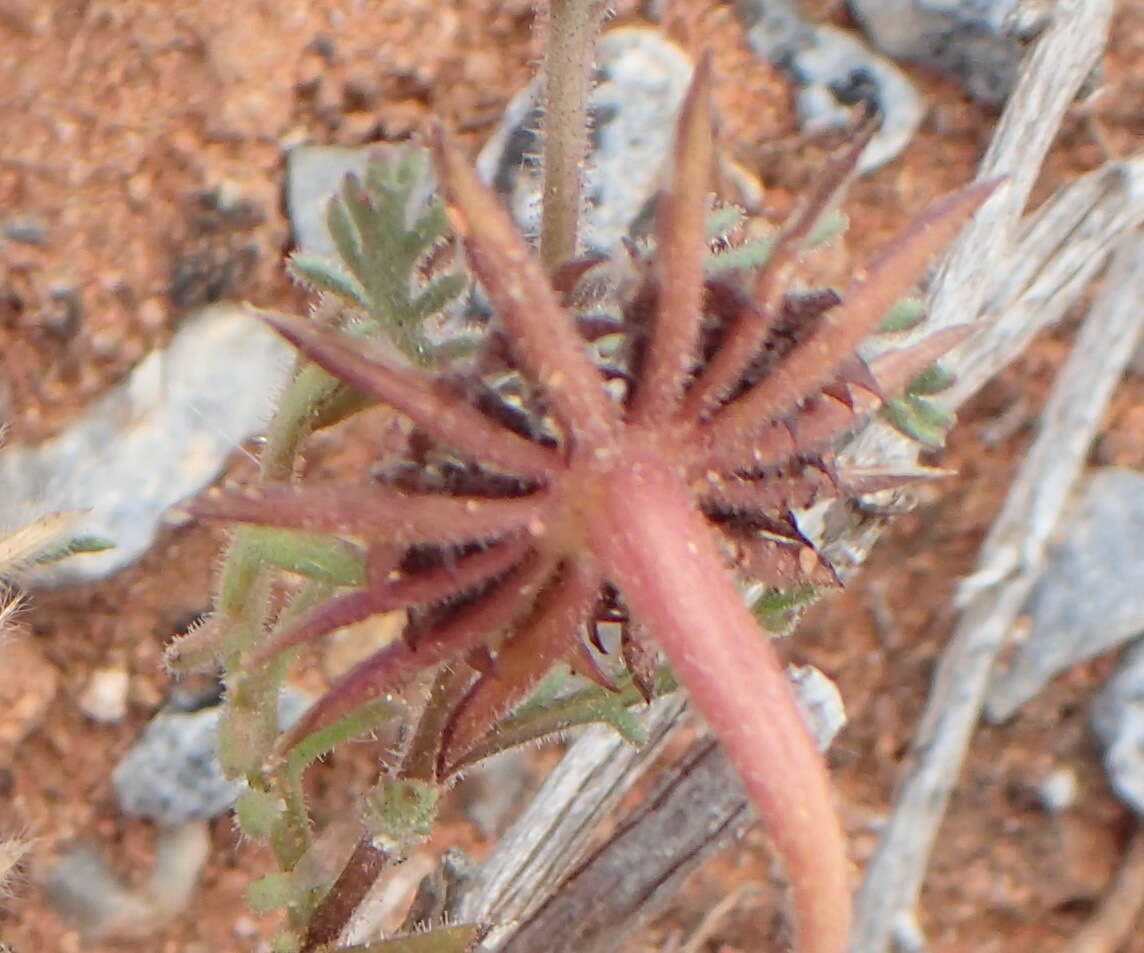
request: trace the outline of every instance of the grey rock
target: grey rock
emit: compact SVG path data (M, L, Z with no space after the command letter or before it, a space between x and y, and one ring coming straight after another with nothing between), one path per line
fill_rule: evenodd
M748 45L761 56L785 69L797 84L796 105L801 129L812 134L850 128L854 123L853 105L864 101L882 113L881 126L861 158L858 170L866 173L892 160L905 148L921 123L924 112L922 100L908 79L895 65L872 51L853 35L833 26L812 24L802 18L797 0L736 0L735 6L747 32Z
M597 81L590 99L594 140L585 171L586 208L582 236L587 247L602 250L615 246L641 216L656 191L674 132L675 120L694 67L687 53L655 29L633 27L612 30L603 36L597 46ZM482 150L476 164L481 177L505 196L517 222L527 234L538 234L540 211L540 170L535 158L539 154L538 123L538 86L535 82L512 99L501 125Z
M917 63L946 74L958 81L974 99L989 105L1000 106L1014 87L1023 50L1021 33L1027 26L1023 0L850 0L850 6L871 41L879 50L896 59Z
M1105 747L1104 764L1115 792L1139 814L1144 815L1144 642L1136 645L1122 661L1116 673L1095 700L1092 711L1093 728Z
M141 739L127 753L113 771L113 782L120 808L127 815L143 817L165 825L177 825L187 821L217 817L229 809L242 791L243 785L225 778L217 758L217 739L222 706L215 705L192 712L169 710L161 712L148 724ZM285 729L295 722L309 706L312 698L288 687L280 697L280 726Z
M97 401L59 435L35 446L11 445L0 452L0 479L6 511L33 515L64 510L87 510L76 532L108 539L116 547L103 552L82 555L28 571L23 580L30 585L46 586L97 581L129 565L148 550L168 508L214 481L235 447L263 428L290 367L290 348L236 304L218 304L186 318L167 348L146 356L122 386Z
M13 218L5 222L2 227L3 236L12 241L34 246L41 246L46 244L48 236L47 226L38 218Z
M1031 632L1009 669L995 678L986 702L990 719L1003 720L1034 695L1056 674L1117 646L1144 631L1144 472L1111 468L1095 471L1082 486L1061 540L1031 595L1027 609L1032 621Z

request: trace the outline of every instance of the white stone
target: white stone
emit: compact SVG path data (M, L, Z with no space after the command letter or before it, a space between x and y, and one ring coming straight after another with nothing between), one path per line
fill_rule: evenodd
M112 724L123 720L127 714L130 680L128 672L120 667L108 667L95 670L92 674L77 701L78 706L85 715L95 721L102 723Z
M1061 766L1049 773L1039 785L1037 791L1039 800L1045 810L1051 813L1061 813L1072 807L1076 800L1078 792L1078 783L1076 773L1071 767Z

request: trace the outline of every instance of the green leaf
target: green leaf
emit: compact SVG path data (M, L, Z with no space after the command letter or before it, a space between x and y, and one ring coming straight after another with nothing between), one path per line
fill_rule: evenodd
M368 944L340 948L330 953L467 953L475 949L486 931L475 925L461 925L463 926L444 927L413 935L393 938Z
M164 654L164 663L173 674L183 675L203 673L215 670L222 664L226 655L224 647L228 641L223 627L216 616L191 628L186 634L176 637L167 647Z
M923 303L920 299L912 298L903 298L894 305L887 313L878 328L878 333L891 333L909 330L920 324L925 317L925 308Z
M775 239L771 237L757 239L753 239L710 256L707 259L705 268L708 275L713 275L730 270L752 270L766 264L775 246Z
M820 217L812 229L806 240L806 247L813 248L826 244L845 232L849 225L849 220L847 215L839 209L831 209Z
M303 531L256 527L251 534L253 543L264 560L284 570L343 587L364 585L364 555L358 547L342 539Z
M937 448L944 446L947 433L953 423L953 417L937 405L923 397L909 395L889 401L881 412L891 425L907 436L927 446Z
M330 293L348 305L368 312L370 308L368 297L360 282L350 274L346 273L338 263L325 257L306 253L296 252L289 259L288 268L293 276L313 291Z
M636 748L642 747L647 741L647 731L642 723L630 708L614 702L601 708L599 715L599 720L611 726L627 743Z
M365 805L368 812L365 821L376 846L395 858L405 858L411 850L429 837L438 812L439 790L437 784L410 778L385 777L365 796Z
M956 382L956 375L939 364L935 364L919 375L906 387L906 393L913 395L927 395L940 393L951 387Z
M383 204L377 209L355 176L347 176L342 189L342 201L359 237L363 263L362 267L353 269L356 276L368 290L375 309L392 286L398 270L397 264L388 253L395 243L392 209ZM374 195L380 200L386 198L375 191Z
M269 912L278 908L290 906L295 902L297 891L293 877L288 873L271 873L249 884L245 891L245 897L248 904L255 912L260 914Z
M404 703L394 696L384 696L372 700L358 707L342 718L306 736L293 746L288 755L288 763L290 771L297 773L338 745L380 728L406 711Z
M326 221L328 230L334 242L339 257L348 270L359 277L366 268L361 253L357 234L345 202L338 197L333 197L328 204Z
M422 319L436 314L452 301L462 294L469 283L464 275L457 273L448 273L437 277L424 286L413 300L410 310L416 316Z
M746 214L740 207L730 204L717 205L708 215L707 222L707 235L709 240L721 239L740 228L746 220Z
M36 564L43 565L60 561L76 554L95 553L106 551L115 548L115 543L102 537L91 535L82 535L74 537L60 545L56 545L37 554L32 561Z
M479 742L469 751L455 769L459 770L499 753L557 735L577 726L595 723L608 724L630 744L638 748L646 742L646 729L633 710L645 707L644 699L633 683L629 673L623 672L614 676L619 692L608 691L596 685L559 697L548 695L534 696L503 719ZM678 690L678 682L669 667L665 665L657 669L653 691L654 698Z
M365 409L376 405L377 401L358 391L345 385L339 385L325 401L315 407L311 422L312 429L316 431L329 427L346 419Z
M954 415L946 410L936 403L923 397L911 395L907 398L912 406L915 414L929 427L942 431L943 435L951 429L956 421Z
M240 677L234 685L228 685L225 704L219 726L218 741L218 760L225 776L232 780L257 776L271 751L279 730L278 713L278 699L286 669L293 655L285 653L257 671Z
M249 788L240 795L235 806L236 819L242 832L257 841L265 843L269 841L285 807L281 798L275 794L255 788Z
M272 948L273 953L297 953L301 948L302 942L302 938L296 931L286 928L278 932L272 940Z
M70 553L93 553L105 551L115 548L116 544L105 538L93 535L81 535L72 539L68 545Z
M774 250L778 236L750 239L740 244L723 250L708 257L705 268L708 275L713 275L730 270L750 271L765 264ZM846 231L849 223L846 215L837 208L825 213L816 224L805 242L806 246L811 248L827 243ZM717 210L709 221L709 229L711 222L721 210Z
M439 202L433 202L407 234L406 254L416 259L424 255L439 243L448 228L448 220L443 205Z
M434 357L437 362L444 363L461 358L467 357L472 355L484 347L487 341L483 334L466 334L455 337L434 348Z
M787 634L797 622L802 612L819 598L819 590L811 585L787 590L769 587L752 603L751 610L765 630L779 636Z
M312 256L295 256L294 270L305 282L340 297L368 314L370 329L386 333L400 350L419 364L429 365L434 355L421 329L424 321L441 310L463 290L467 281L461 274L447 273L431 278L423 289L422 259L444 239L449 225L442 204L435 196L427 203L423 202L424 181L428 175L428 161L424 153L412 152L400 161L374 160L365 169L364 182L353 175L347 176L337 194L331 198L326 219L341 262L330 264Z

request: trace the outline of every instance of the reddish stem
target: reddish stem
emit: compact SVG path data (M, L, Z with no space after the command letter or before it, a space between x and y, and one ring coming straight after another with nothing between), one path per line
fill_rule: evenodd
M835 811L829 777L801 715L785 673L767 637L746 608L730 575L724 568L709 528L692 502L681 477L662 462L664 455L648 452L629 456L608 475L588 516L587 538L609 577L620 587L633 615L652 632L736 768L786 864L800 925L800 949L805 953L842 953L846 947L852 911L844 840Z
M212 491L188 504L187 509L196 517L220 519L317 532L379 538L406 545L463 543L476 539L491 539L542 525L551 503L551 493L544 490L513 498L448 496L437 493L408 493L386 486L333 486L303 487L287 485L267 485L243 491Z
M366 835L361 838L338 878L326 893L311 918L302 949L303 953L321 949L334 942L376 881L392 859L388 853L376 846L373 837Z
M676 409L697 350L703 316L705 241L707 226L707 195L712 171L713 149L710 92L711 78L711 57L705 53L696 68L694 78L681 110L671 164L671 180L663 195L657 215L658 252L655 262L660 289L654 328L641 380L632 409L632 419L640 423L663 417Z

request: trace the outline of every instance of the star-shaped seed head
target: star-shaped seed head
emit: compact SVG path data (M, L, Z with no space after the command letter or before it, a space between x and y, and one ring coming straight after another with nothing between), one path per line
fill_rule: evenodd
M838 156L774 240L765 264L751 273L713 267L708 230L713 156L709 59L702 59L684 104L651 247L622 252L625 281L603 281L617 262L597 256L571 261L549 276L500 205L444 134L433 145L451 220L497 316L478 354L437 374L370 351L361 341L314 323L264 313L262 317L310 360L370 399L396 409L411 425L405 451L362 484L329 486L279 484L206 496L193 506L197 515L333 535L365 546L365 582L319 605L250 651L255 670L290 649L378 613L407 609L406 633L342 676L285 738L285 747L438 665L468 665L473 674L443 727L436 757L436 778L446 780L558 662L606 686L611 682L590 645L601 621L621 624L621 655L639 686L651 693L657 647L664 654L734 762L788 865L805 951L841 953L850 921L845 856L826 776L767 638L741 600L737 577L785 590L837 585L833 570L800 533L792 512L824 497L865 494L915 477L878 471L838 471L830 456L835 442L964 337L965 329L947 329L867 364L856 350L995 187L975 185L937 202L856 275L844 292L794 290L795 268L824 216L835 207L873 128L869 126Z

